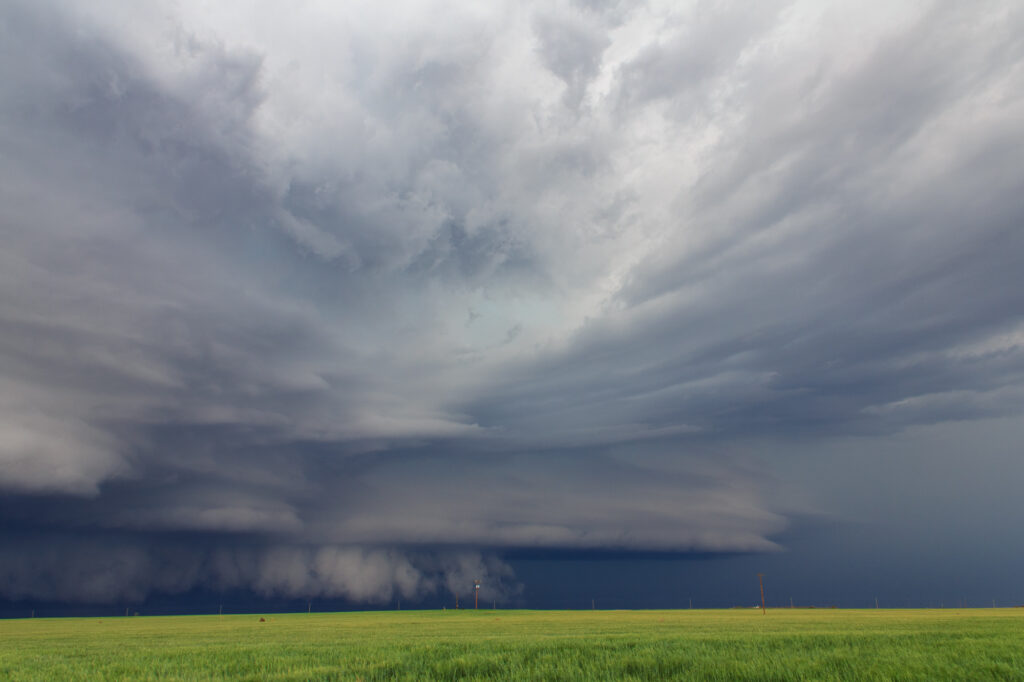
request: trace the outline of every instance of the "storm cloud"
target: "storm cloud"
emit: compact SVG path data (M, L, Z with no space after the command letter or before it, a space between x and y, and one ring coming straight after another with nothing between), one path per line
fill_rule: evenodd
M510 599L519 589L502 555L521 549L774 553L793 518L872 516L876 475L895 490L918 481L932 433L976 433L976 424L1013 425L1024 410L1024 126L1024 12L1011 2L862 4L778 3L487 3L307 3L291 8L9 1L0 12L0 382L0 597L104 601L202 587L375 602L448 590L483 576L489 599ZM995 480L1007 470L966 448L934 455L950 480L970 471Z

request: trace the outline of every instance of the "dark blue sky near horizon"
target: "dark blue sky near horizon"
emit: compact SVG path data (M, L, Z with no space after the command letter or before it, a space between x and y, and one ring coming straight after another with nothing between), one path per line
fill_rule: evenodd
M1024 389L1024 10L1014 2L750 3L304 3L286 8L201 3L15 2L0 7L0 613L204 610L228 596L236 610L292 609L309 601L327 608L438 607L480 578L484 603L537 608L734 606L754 604L759 571L772 605L923 606L1021 604Z

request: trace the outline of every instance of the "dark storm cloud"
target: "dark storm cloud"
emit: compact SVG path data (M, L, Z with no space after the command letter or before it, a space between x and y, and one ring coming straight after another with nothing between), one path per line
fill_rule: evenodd
M1024 407L1024 324L1021 221L1021 13L1004 3L853 10L806 5L661 7L582 4L452 10L441 25L426 4L391 11L308 6L287 17L237 16L180 4L173 11L12 3L3 10L0 93L0 200L4 248L0 256L0 483L6 531L0 556L0 593L9 598L104 599L203 586L376 601L442 590L485 576L489 599L507 598L517 590L499 552L512 548L774 551L789 514L840 513L801 495L818 483L791 474L818 450L820 482L848 471L842 437L897 438L908 429L1019 415Z
M355 547L273 545L269 543L249 544L186 542L146 537L92 537L86 540L72 535L49 535L27 540L9 539L0 552L0 574L6 597L14 599L38 599L103 602L122 600L138 601L154 590L172 594L187 591L200 584L216 590L247 589L264 596L281 595L292 597L340 596L356 602L386 603L397 597L411 598L427 593L462 590L475 579L482 579L480 598L495 600L512 598L518 590L505 563L468 551L450 551L441 556Z

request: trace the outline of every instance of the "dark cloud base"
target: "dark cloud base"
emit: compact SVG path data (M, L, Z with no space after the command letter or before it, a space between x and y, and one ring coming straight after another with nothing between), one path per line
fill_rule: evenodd
M880 608L935 608L1017 606L1024 603L1024 594L1012 572L1022 558L1014 547L986 548L981 542L907 551L903 542L879 525L852 525L806 520L778 539L789 548L783 553L698 554L617 552L531 551L504 552L502 559L515 574L516 593L493 599L499 608L561 609L618 609L725 608L749 606L759 602L757 573L764 573L768 605L776 607L801 606L853 608ZM144 615L284 612L454 608L454 592L450 588L411 597L358 601L327 597L260 596L248 590L196 589L176 594L155 593L138 600L123 599L96 603L72 603L30 599L0 601L0 617L123 616L126 610ZM472 582L462 588L460 604L466 606Z

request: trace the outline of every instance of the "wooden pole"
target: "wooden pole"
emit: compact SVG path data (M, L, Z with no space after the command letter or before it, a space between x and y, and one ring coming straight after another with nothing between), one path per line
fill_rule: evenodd
M765 600L764 596L763 583L763 573L758 573L759 582L761 598L761 602L763 615L767 614L766 613Z

